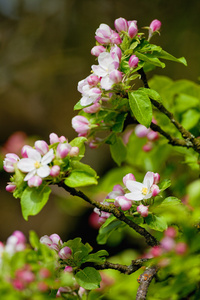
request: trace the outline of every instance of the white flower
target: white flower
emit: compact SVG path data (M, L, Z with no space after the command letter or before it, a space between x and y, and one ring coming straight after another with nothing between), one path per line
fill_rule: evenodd
M153 184L154 180L154 173L152 172L147 172L144 178L143 183L138 182L133 180L128 180L126 181L126 185L127 189L132 193L129 193L125 194L125 197L130 200L137 201L143 200L144 199L148 199L152 197L152 193L151 188Z
M43 178L47 177L50 173L51 168L47 165L54 159L53 149L52 149L46 153L43 157L41 155L37 150L33 149L29 149L28 148L27 153L28 158L23 158L17 163L17 167L23 172L28 174L25 176L24 181L27 181L34 176L37 175L42 178Z

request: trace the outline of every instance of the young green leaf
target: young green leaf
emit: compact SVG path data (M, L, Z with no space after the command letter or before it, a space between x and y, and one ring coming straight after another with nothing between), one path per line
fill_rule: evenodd
M162 101L161 97L158 92L152 89L140 87L142 88L138 89L146 93L148 96L150 98L157 101L157 102L161 102Z
M162 50L159 52L155 51L154 54L155 55L160 58L172 61L178 62L184 64L186 67L187 65L187 63L185 58L184 57L178 58L175 57L167 52L163 50Z
M147 127L149 127L151 123L152 119L152 107L151 102L147 94L142 90L136 90L138 91L130 92L129 95L129 99L130 107L135 117L139 123Z
M100 287L101 277L98 271L95 269L91 267L87 267L83 269L76 273L75 278L80 286L86 289L90 290L95 289Z
M153 214L149 214L145 219L146 224L152 229L159 231L161 231L161 232L167 229L167 223L163 216L157 216Z
M33 188L27 187L24 191L21 198L21 202L22 214L25 220L28 220L28 216L33 215L35 215L39 213L47 202L49 198L51 191L50 187L42 185L37 188Z
M147 53L143 54L136 51L135 54L139 59L145 62L151 63L152 64L156 66L164 68L165 66L165 64L158 59L157 56L158 56L156 52L156 55L154 54Z
M125 225L120 221L116 219L117 220L115 220L111 222L108 221L108 225L104 225L106 224L104 222L103 226L99 229L99 233L97 237L97 242L100 244L104 244L106 243L108 238L112 232L116 230L117 228L122 227Z
M126 147L123 142L121 138L120 137L116 137L116 141L115 143L110 145L110 147L111 155L113 159L118 165L119 166L120 166L122 162L126 159L126 156L127 152Z

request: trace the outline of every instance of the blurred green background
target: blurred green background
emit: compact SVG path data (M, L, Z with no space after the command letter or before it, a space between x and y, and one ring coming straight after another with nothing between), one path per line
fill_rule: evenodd
M73 110L73 106L79 99L80 95L77 91L77 83L90 73L90 66L96 62L90 51L95 43L94 33L101 23L105 23L114 28L114 20L119 17L123 17L129 20L138 20L138 27L148 26L153 19L158 19L162 21L161 35L154 37L152 41L161 45L164 49L177 57L184 56L189 64L187 68L180 64L168 62L166 69L158 69L147 75L160 74L169 76L175 80L184 78L198 82L200 63L199 51L200 47L200 18L200 1L196 0L187 1L183 0L131 0L9 0L0 0L0 101L1 105L0 114L0 143L2 148L10 135L18 131L23 131L27 135L48 141L49 133L55 132L59 135L65 135L70 140L77 135L71 127L71 119L76 114ZM75 199L73 204L69 201L67 207L63 207L63 202L58 199L66 196L65 192L55 189L54 195L40 214L35 217L30 217L29 223L22 219L19 201L13 198L11 194L5 192L5 186L9 178L8 174L1 172L1 180L0 197L1 201L0 240L5 240L15 229L22 230L27 235L30 229L36 230L39 236L56 232L64 238L77 228L77 221L82 218L82 213L87 210L85 204L77 211L77 201L82 205L80 200ZM104 151L87 149L85 161L95 168L101 176L112 164L108 149L104 146Z

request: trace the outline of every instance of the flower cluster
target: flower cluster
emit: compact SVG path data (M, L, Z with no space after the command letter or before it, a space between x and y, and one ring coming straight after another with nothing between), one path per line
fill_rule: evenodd
M3 164L4 170L9 173L16 173L11 178L11 180L6 187L7 192L14 192L16 188L24 182L30 187L38 187L42 184L43 180L47 180L50 182L56 182L64 176L65 172L66 159L70 159L77 158L79 154L79 148L75 146L71 146L67 139L63 136L59 137L54 133L50 133L50 146L45 141L41 140L36 141L33 147L26 145L22 147L21 152L22 157L21 160L17 154L11 153L6 154Z
M135 133L137 137L142 138L147 138L147 140L146 144L142 147L143 151L147 152L151 151L154 145L154 142L159 139L159 134L151 129L152 128L148 128L143 125L140 124L135 127ZM156 122L153 118L152 122L156 124Z
M114 23L115 30L111 29L107 24L101 24L95 33L96 44L91 50L91 54L97 57L98 64L92 65L91 68L93 73L78 83L78 90L81 94L81 98L75 107L75 109L82 109L79 116L75 116L72 120L72 126L79 135L80 136L88 136L92 142L90 144L92 148L100 142L95 136L95 131L106 130L113 126L114 116L113 114L111 121L109 118L104 119L104 114L107 108L115 110L118 114L122 111L129 111L129 106L124 104L122 108L120 101L125 97L124 92L130 90L132 85L132 81L138 77L137 70L141 68L144 63L137 56L137 51L140 51L141 45L145 39L142 33L138 33L137 21L135 20L128 21L123 18L117 18ZM149 30L149 38L160 29L161 25L160 21L154 20L147 29ZM98 118L97 113L99 113L100 118Z
M140 201L140 205L136 206L136 212L143 217L147 217L149 212L148 207L150 202L148 201L153 197L157 196L160 192L160 187L156 184L158 184L160 180L160 174L148 171L146 174L142 183L135 180L135 176L131 173L128 174L123 177L123 182L125 187L124 189L122 185L118 184L114 186L112 191L108 194L104 202L101 202L101 204L108 205L113 202L116 207L120 207L124 211L130 210L136 202ZM93 227L97 227L95 223L103 224L110 215L110 213L102 211L96 207L93 212L98 215L98 219L92 216L90 220Z

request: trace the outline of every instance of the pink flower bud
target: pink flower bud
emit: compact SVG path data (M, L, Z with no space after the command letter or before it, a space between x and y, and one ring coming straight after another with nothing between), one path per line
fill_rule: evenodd
M154 197L158 195L160 192L160 190L158 186L159 185L153 184L151 187L152 196Z
M117 45L122 43L122 41L118 33L117 33L113 31L110 37L110 41L112 44L116 44Z
M95 103L90 106L83 109L84 112L89 113L95 113L99 111L100 111L101 105L99 103Z
M149 27L151 28L149 29L153 32L160 30L161 26L161 22L158 20L156 19L152 21Z
M186 243L182 242L180 242L176 244L175 248L176 252L178 255L182 255L186 253L188 247Z
M129 58L129 62L128 63L130 68L136 68L137 67L139 62L139 58L137 57L135 56L137 55L133 55Z
M89 85L92 86L96 86L100 81L99 77L95 75L90 75L87 79Z
M153 257L158 257L162 254L162 250L160 246L155 246L153 247L152 247L151 251L150 251Z
M59 176L60 172L60 167L61 166L55 165L51 168L50 175L50 176L55 177Z
M123 177L123 182L126 187L126 184L127 180L131 180L135 181L135 176L131 173L129 173Z
M70 157L75 157L79 155L79 151L80 151L78 147L72 147L69 153Z
M24 283L19 279L17 278L12 281L13 288L20 291L24 289L25 288Z
M130 209L132 205L132 201L127 199L125 196L119 196L115 198L115 200L114 205L118 207L119 205L123 211L125 211Z
M36 175L32 177L28 180L28 186L31 187L37 187L41 185L42 184L42 180L41 177L40 177Z
M174 239L173 239L169 237L164 237L161 241L161 246L164 250L168 252L169 251L173 250L175 246L175 242Z
M7 155L6 153L6 157L3 162L3 167L5 171L9 173L13 173L15 171L14 166L14 164L18 162L20 159L16 154L12 153L8 153Z
M72 272L73 270L74 269L70 266L66 266L64 269L64 272Z
M159 183L160 179L160 175L158 173L154 173L154 182L152 183L156 184Z
M59 235L55 233L53 234L51 234L50 237L51 241L54 243L59 245L60 247L63 243Z
M144 152L148 152L152 150L153 146L152 141L151 143L150 141L146 143L142 148Z
M109 77L112 81L116 84L122 81L122 72L121 72L118 70L114 70L110 72Z
M67 141L68 141L65 136L61 136L60 138L59 136L59 142L63 143Z
M37 283L37 289L41 292L47 292L49 289L49 287L47 283L42 281L41 281Z
M168 227L166 231L164 232L165 236L172 238L175 238L177 234L177 232L175 228L173 227Z
M101 54L100 53L107 51L106 50L106 48L101 45L99 46L94 46L91 50L91 54L97 57Z
M121 195L124 195L124 191L123 187L119 184L118 184L113 187L113 191L121 193Z
M43 268L39 270L39 274L42 279L47 278L48 278L52 275L51 274L50 270L46 268Z
M140 204L137 208L138 213L141 214L142 217L147 217L148 215L148 206L145 206L141 204L141 206Z
M70 248L66 246L67 247L62 248L58 253L59 257L64 260L69 258L71 256L72 252Z
M81 299L82 299L83 295L86 294L86 290L82 287L80 287L78 291L78 294Z
M116 55L119 59L119 61L121 61L122 53L121 49L116 45L112 47L111 48L110 53L112 58L115 60L116 59Z
M56 156L62 159L66 157L70 151L71 149L71 145L67 143L59 143L56 150Z
M107 24L100 24L99 28L97 29L95 33L96 35L95 34L95 38L100 44L104 44L106 45L111 43L110 38L111 35L113 31L112 30Z
M146 137L149 132L151 129L146 127L143 125L140 124L136 126L135 129L135 133L137 137L141 138Z
M25 284L28 284L34 281L35 280L35 276L34 273L29 270L24 269L26 270L21 269L23 270L19 269L21 270L17 270L16 273L16 277L20 280Z
M12 236L15 236L17 239L17 244L22 243L26 244L24 243L26 243L26 238L24 234L20 231L17 230L13 232Z
M156 132L152 130L150 130L147 134L147 139L151 141L155 141L155 140L159 139L159 134Z
M23 158L28 158L27 150L30 149L34 149L32 147L28 145L24 145L21 150L21 154Z
M34 145L35 145L35 149L42 155L45 155L49 150L48 144L44 141L43 140L39 140L37 141L36 141Z
M128 23L126 19L119 17L121 18L119 18L114 21L114 25L117 31L119 32L123 31L127 31L128 29Z
M50 141L51 146L52 144L60 142L58 135L54 133L52 133L49 135Z
M72 126L75 130L75 131L83 136L87 135L87 134L90 129L90 122L83 116L79 115L72 118Z
M16 184L11 182L9 182L6 187L6 191L11 193L15 191L16 187Z
M127 24L129 24L128 32L129 36L131 39L136 36L137 32L138 32L137 21L131 21Z

